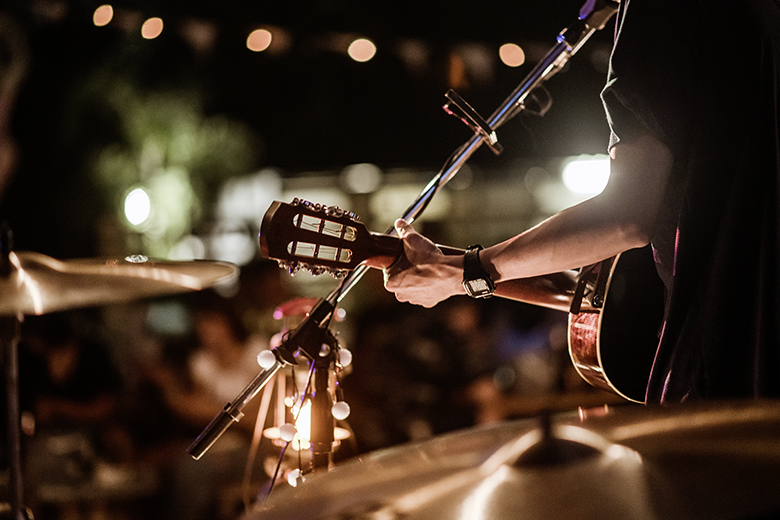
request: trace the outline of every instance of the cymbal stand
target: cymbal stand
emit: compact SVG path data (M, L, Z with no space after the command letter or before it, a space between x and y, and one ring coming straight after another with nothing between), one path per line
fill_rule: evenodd
M401 217L411 223L422 213L438 190L447 183L482 144L486 144L496 155L502 152L494 130L524 110L546 111L546 94L542 88L544 83L561 69L568 61L597 30L601 30L618 10L618 0L586 0L576 21L559 34L555 45L487 120L482 119L461 97L452 91L447 93L448 102L444 107L447 112L458 117L474 131L474 135L451 155L440 170ZM187 450L196 459L200 458L228 427L242 416L241 410L285 363L296 364L295 354L301 352L314 362L319 359L322 346L330 334L327 329L331 317L337 306L368 270L368 266L360 266L346 276L328 296L320 300L297 328L273 351L274 357L232 403L227 404ZM313 417L325 417L325 412L316 412L312 409ZM394 228L390 228L386 234L396 235Z
M21 456L21 422L19 388L19 362L18 347L20 336L20 320L18 315L12 316L0 316L0 343L2 343L6 397L6 446L9 470L9 501L13 520L24 520L23 483ZM0 276L8 278L11 274L10 253L12 249L12 233L5 224L0 232Z

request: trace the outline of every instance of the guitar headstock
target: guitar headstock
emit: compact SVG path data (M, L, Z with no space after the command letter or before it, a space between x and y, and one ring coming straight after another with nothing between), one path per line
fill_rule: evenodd
M395 237L373 235L360 221L355 214L336 207L314 203L296 198L290 203L274 201L266 212L261 227L259 239L263 257L276 260L292 274L304 269L316 275L327 272L338 278L367 260L377 257L397 256L403 250L394 246L390 252L384 245L388 238L400 243Z

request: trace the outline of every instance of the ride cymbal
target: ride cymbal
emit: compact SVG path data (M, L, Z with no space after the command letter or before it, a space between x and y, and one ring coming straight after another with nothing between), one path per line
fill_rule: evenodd
M776 518L780 508L777 484L780 479L780 402L749 401L653 406L628 405L555 415L545 420L519 420L464 430L419 443L377 451L337 466L332 471L312 474L295 489L280 483L280 489L245 515L244 520L282 520L300 518L315 520L420 520L516 518L550 519L569 518L600 520L606 518L666 520Z
M60 261L39 253L19 251L9 253L10 273L7 277L0 277L0 315L37 315L83 307L130 301L143 298L200 290L234 280L238 273L238 267L228 262L199 260L189 261L155 261L140 255L129 256L121 259L112 258L78 259Z

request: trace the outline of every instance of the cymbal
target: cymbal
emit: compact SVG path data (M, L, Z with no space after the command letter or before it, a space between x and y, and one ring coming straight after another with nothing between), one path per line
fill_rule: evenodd
M112 258L78 259L59 261L38 252L10 252L11 273L8 277L0 278L0 315L37 315L83 307L130 301L143 298L200 290L234 280L238 273L238 267L228 262L199 260L191 261L155 261L140 255L135 255L120 259Z
M742 519L780 513L780 493L776 493L780 470L780 402L751 401L657 406L623 405L555 415L543 420L512 421L448 434L428 441L377 451L341 464L328 472L310 474L296 489L281 483L270 498L245 514L243 520L323 519L408 520L465 518L604 519Z

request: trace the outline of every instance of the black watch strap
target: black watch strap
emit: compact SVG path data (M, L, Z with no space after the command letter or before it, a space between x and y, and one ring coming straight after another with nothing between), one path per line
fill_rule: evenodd
M474 298L486 298L492 296L495 291L496 286L490 275L482 266L479 256L479 252L484 248L480 245L474 245L469 247L464 255L464 274L462 283L467 294Z

